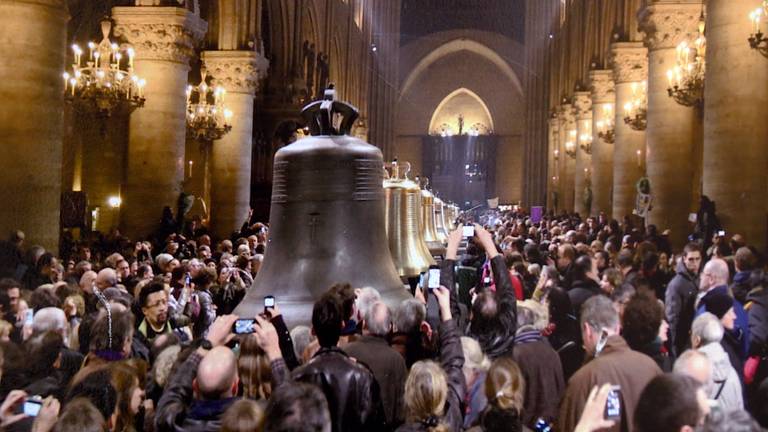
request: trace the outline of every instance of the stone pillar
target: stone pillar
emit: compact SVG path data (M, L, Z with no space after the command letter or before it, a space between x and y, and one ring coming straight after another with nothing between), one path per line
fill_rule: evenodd
M591 154L592 136L592 104L590 92L584 91L580 91L574 93L574 105L576 118L577 138L577 143L574 176L574 211L584 217L588 216L590 209L586 205L586 192L588 177L592 175L590 173L592 158Z
M168 206L175 211L178 197L183 188L185 162L186 112L186 89L190 58L194 55L193 47L204 35L208 25L196 15L184 8L168 7L138 6L134 7L114 7L112 15L115 22L115 34L127 40L135 48L135 73L146 80L146 106L133 112L130 119L127 155L126 186L121 214L121 226L124 233L132 238L145 238L159 226L163 207Z
M556 116L552 116L548 122L548 168L547 172L548 176L546 200L546 207L547 211L556 209L558 203L555 197L558 196L557 192L559 175L558 168L558 164L560 156L558 143L559 133L559 121Z
M258 86L258 77L266 71L268 61L262 56L254 51L205 51L202 56L203 60L211 75L226 91L225 104L232 112L232 130L221 139L212 143L211 162L211 225L214 235L219 238L227 238L238 229L247 216L250 205L252 137L253 121L253 98Z
M574 212L574 180L575 160L574 156L569 155L566 150L569 148L575 150L577 147L577 134L575 118L572 104L568 103L561 104L561 109L559 114L560 118L559 137L558 141L559 145L558 191L559 201L558 211Z
M616 115L615 119L616 129L616 142L614 146L613 181L613 217L620 220L627 215L631 215L635 207L636 195L636 183L643 175L643 161L645 152L646 132L634 130L624 122L624 105L632 100L632 85L639 85L648 78L648 51L642 42L616 42L611 45L612 62L616 96ZM638 149L641 153L638 160Z
M683 106L674 101L667 93L668 82L665 72L675 66L676 54L675 48L681 41L695 37L701 8L700 0L656 0L649 3L639 14L642 29L646 36L646 44L649 48L648 105L648 123L646 135L646 145L647 175L650 181L653 207L646 221L647 224L655 224L660 230L671 229L672 245L677 249L682 247L690 229L687 221L688 215L694 208L692 202L691 180L694 174L693 152L698 120L694 109Z
M705 96L703 171L703 193L716 203L717 213L724 228L729 234L742 234L750 244L765 252L766 244L766 214L768 210L766 195L768 188L765 173L768 162L768 123L763 109L768 103L768 61L755 50L751 49L746 41L751 30L746 18L758 5L755 0L710 0L707 5L707 62Z
M65 0L19 0L0 2L0 59L0 92L3 102L0 106L0 182L0 201L4 207L0 214L0 238L5 239L11 231L20 229L26 233L26 246L38 244L58 255L59 240L63 120L63 82L61 75L65 66L66 42L66 25L69 18Z
M604 120L607 105L615 112L615 101L614 84L610 70L592 70L589 74L592 103L592 129L593 133L592 150L592 171L591 175L592 201L591 215L595 216L602 212L610 217L611 212L614 144L606 142L598 136L597 122Z

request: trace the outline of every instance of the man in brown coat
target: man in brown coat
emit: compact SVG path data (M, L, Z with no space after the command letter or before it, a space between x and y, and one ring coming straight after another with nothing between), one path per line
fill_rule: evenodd
M582 307L580 322L583 342L588 358L592 358L572 376L567 385L566 392L560 407L560 413L557 424L557 431L573 431L578 422L591 389L595 386L608 383L620 386L621 420L617 421L611 431L630 431L635 409L642 391L647 383L662 372L655 362L644 354L631 350L625 341L619 334L619 317L610 300L606 296L598 295L587 300Z

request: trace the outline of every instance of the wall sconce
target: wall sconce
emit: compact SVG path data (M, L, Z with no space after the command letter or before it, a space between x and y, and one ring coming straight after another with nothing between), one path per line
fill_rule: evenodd
M642 154L642 150L638 150L640 149L636 150L637 163L637 167L641 169L643 168Z
M559 160L559 157L560 153L559 149L555 149L553 153L554 156L554 160Z
M591 134L582 134L579 138L580 143L580 147L586 154L590 154L591 156L592 150L592 146L593 138Z
M567 141L565 144L565 154L571 158L575 158L576 156L576 147L574 142L572 141Z
M119 208L121 205L121 198L118 196L110 196L107 201L108 205L112 208Z

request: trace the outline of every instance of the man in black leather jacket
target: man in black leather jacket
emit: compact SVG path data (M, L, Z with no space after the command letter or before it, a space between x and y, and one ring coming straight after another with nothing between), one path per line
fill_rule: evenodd
M475 224L475 233L476 241L485 249L486 255L491 262L491 266L495 287L495 292L486 289L474 299L471 309L470 321L466 334L478 340L484 353L493 359L506 355L512 355L517 324L517 311L516 300L509 273L504 258L498 251L491 235L479 225ZM450 234L445 260L441 264L441 285L448 287L453 300L455 295L453 271L456 260L458 246L461 239L461 228ZM451 301L451 310L458 317L458 312L455 301Z
M292 375L294 380L317 385L327 397L334 432L359 431L378 431L387 429L386 422L378 385L372 373L368 368L351 358L337 346L343 324L341 306L337 298L331 294L326 294L314 304L312 319L313 328L321 348L309 362L293 371Z

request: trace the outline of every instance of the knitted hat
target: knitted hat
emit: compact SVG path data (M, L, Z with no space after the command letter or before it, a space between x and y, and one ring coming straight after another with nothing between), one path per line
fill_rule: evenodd
M702 303L705 307L705 310L715 315L720 319L733 307L734 302L732 297L726 292L722 290L715 290L705 295L702 299Z

